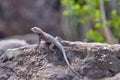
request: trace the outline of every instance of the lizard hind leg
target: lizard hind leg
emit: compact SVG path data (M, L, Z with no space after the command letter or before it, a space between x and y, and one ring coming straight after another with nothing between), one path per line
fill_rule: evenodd
M50 50L53 51L55 50L52 48L54 48L54 44L52 42L49 47Z
M55 46L52 42L49 47L50 50L53 51L54 51L54 46ZM61 39L62 40L60 37L56 36L55 39L56 40L61 43Z
M61 43L62 42L62 38L57 36L56 35L55 40L56 40Z

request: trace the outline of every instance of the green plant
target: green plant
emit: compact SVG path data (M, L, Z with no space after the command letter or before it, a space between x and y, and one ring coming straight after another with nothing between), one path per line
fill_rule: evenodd
M98 42L106 42L106 41L103 35L102 36L102 32L99 29L103 27L104 27L103 24L101 17L101 12L99 6L99 0L61 0L62 5L65 6L65 10L63 12L64 15L69 16L77 16L77 23L80 24L84 24L90 19L93 25L90 30L86 33L86 38L90 40L92 40ZM120 16L118 15L116 10L112 10L111 15L111 19L110 17L108 21L107 19L107 24L111 30L112 30L113 34L118 41L120 38L120 31L119 33L120 27L119 28L120 24ZM111 0L104 0L104 3L106 3Z
M120 16L118 15L116 10L112 10L111 15L111 19L109 20L107 25L110 26L111 30L112 28L112 32L113 32L115 37L119 40L120 38L120 26L119 28L120 24Z

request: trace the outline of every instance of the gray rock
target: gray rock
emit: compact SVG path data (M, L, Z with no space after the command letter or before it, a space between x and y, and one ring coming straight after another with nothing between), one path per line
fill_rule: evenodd
M10 39L8 40L1 40L0 43L0 55L7 49L11 49L20 47L28 45L28 42L27 44L25 40L24 40Z
M6 80L80 80L74 74L68 67L63 58L63 56L59 49L56 48L56 46L54 51L50 51L47 44L41 43L39 47L36 48L36 45L31 45L24 47L16 48L12 49L8 49L1 55L0 60L0 72L4 72L2 73L0 73L0 79L4 78ZM120 49L120 45L112 45L96 43L88 43L78 42L62 41L62 45L63 44L68 58L71 64L71 66L80 76L81 80L119 80L120 78L118 73L120 72L120 60L119 55Z

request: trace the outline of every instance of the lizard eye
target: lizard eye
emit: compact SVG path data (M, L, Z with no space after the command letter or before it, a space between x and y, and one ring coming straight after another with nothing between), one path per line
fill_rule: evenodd
M34 28L35 31L38 31L36 30L38 29Z

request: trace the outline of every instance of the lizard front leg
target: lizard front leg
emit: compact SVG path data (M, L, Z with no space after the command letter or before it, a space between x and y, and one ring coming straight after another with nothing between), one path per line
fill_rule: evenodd
M35 51L36 53L37 49L39 46L41 42L41 35L38 34L39 38L39 40L37 46L35 47Z
M41 39L41 35L37 35L39 36L38 47L40 45Z

